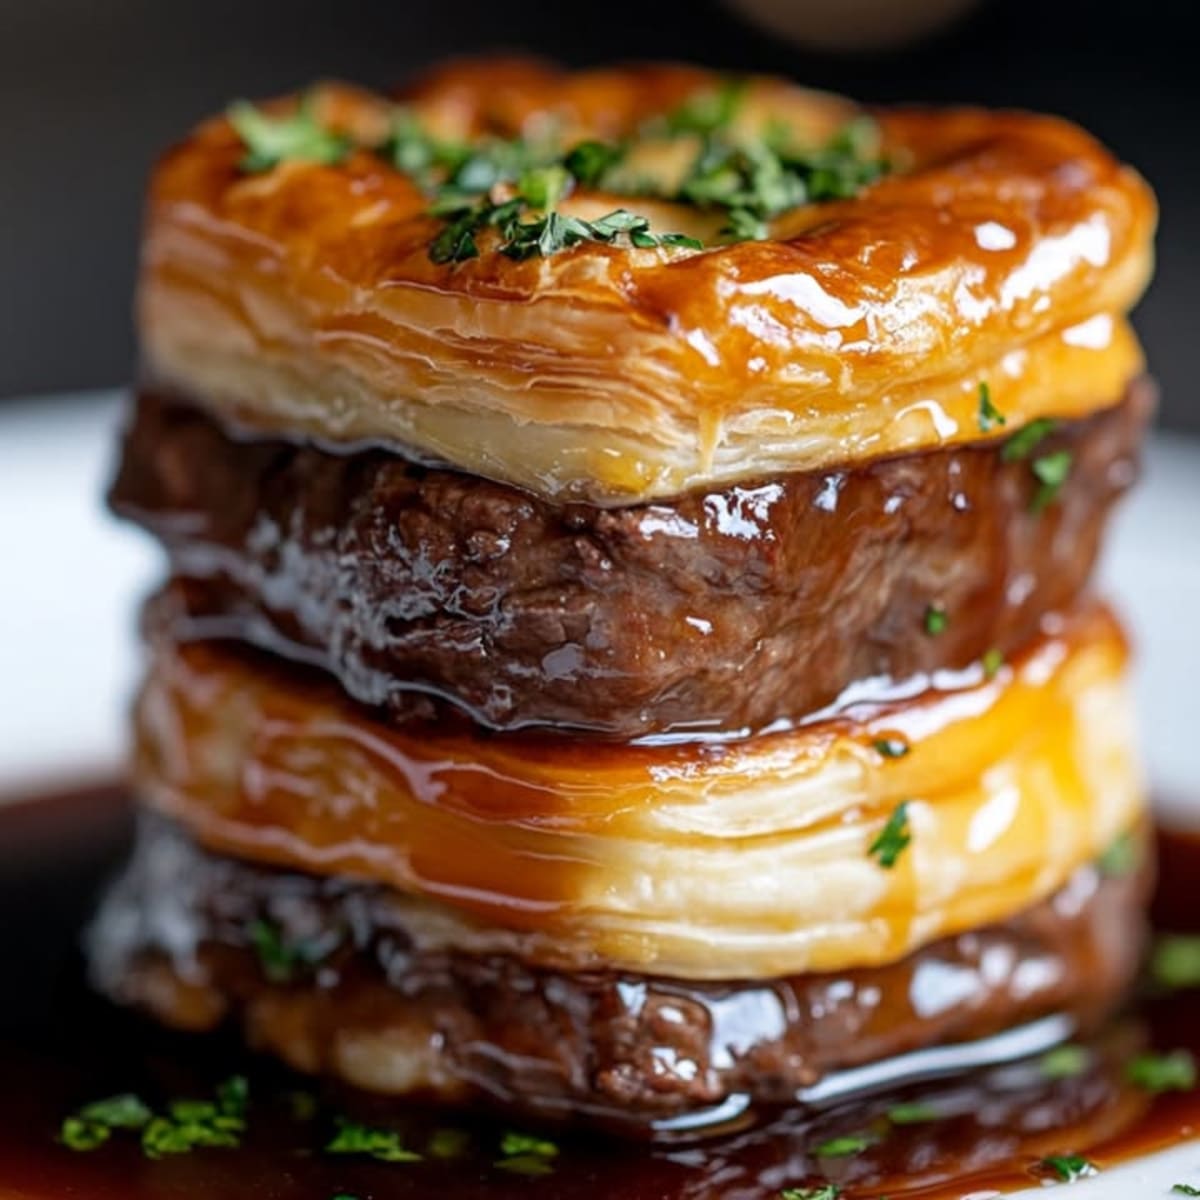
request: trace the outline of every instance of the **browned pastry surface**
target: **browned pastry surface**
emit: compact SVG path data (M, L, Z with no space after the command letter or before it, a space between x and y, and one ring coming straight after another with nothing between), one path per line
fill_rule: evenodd
M713 95L722 75L666 65L567 73L533 63L490 60L447 67L406 93L400 110L384 96L330 84L307 95L312 119L355 143L343 162L288 160L267 170L246 172L246 147L226 118L206 122L161 161L150 187L139 294L139 337L148 372L223 412L264 428L348 442L379 439L548 496L579 496L614 505L798 469L814 469L977 438L977 386L987 380L1014 428L1039 416L1074 416L1114 402L1140 365L1140 350L1124 318L1151 273L1155 202L1144 182L1077 127L1053 118L1005 111L906 109L877 113L878 152L892 169L850 196L788 208L770 221L764 240L721 241L722 214L678 200L679 172L703 151L702 139L654 133L677 107ZM558 206L564 215L592 220L620 206L636 209L658 230L698 236L704 247L591 242L514 262L488 229L468 262L431 261L430 245L445 223L430 213L431 195L378 150L401 113L441 138L476 146L481 138L556 139L564 151L588 138L636 141L626 186L579 187ZM776 78L748 78L726 134L740 146L778 137L817 150L863 110ZM297 109L295 97L271 109L277 116Z

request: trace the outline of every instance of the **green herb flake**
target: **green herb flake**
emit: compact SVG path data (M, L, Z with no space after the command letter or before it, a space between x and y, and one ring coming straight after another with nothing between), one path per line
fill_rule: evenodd
M125 1093L89 1103L62 1122L58 1140L69 1149L81 1152L95 1150L108 1141L114 1130L133 1131L140 1130L151 1121L153 1114L147 1105L136 1095Z
M982 656L981 663L985 679L990 680L996 678L1004 664L1004 655L998 648L991 648Z
M1200 988L1200 935L1164 935L1157 940L1152 953L1150 967L1152 977L1159 986L1171 990Z
M111 1129L134 1130L140 1129L148 1123L153 1114L147 1105L135 1094L125 1093L88 1104L79 1111L78 1116L84 1120L102 1124Z
M894 868L901 854L910 845L912 838L907 813L909 801L905 801L898 805L890 816L879 834L868 848L868 855L876 858L881 867L889 870Z
M591 140L579 143L565 156L563 164L568 172L584 187L595 187L601 184L606 174L620 161L624 154L623 148L612 144Z
M1088 1069L1092 1060L1092 1054L1084 1047L1069 1043L1054 1048L1043 1055L1038 1062L1042 1076L1049 1080L1061 1080L1082 1076Z
M1200 1197L1200 1188L1186 1183L1175 1183L1171 1190L1173 1194L1178 1194L1193 1197Z
M873 1143L873 1139L865 1134L853 1134L833 1138L822 1143L812 1151L815 1156L821 1158L835 1158L852 1156L860 1153L869 1148Z
M326 949L316 942L287 939L279 925L267 919L259 919L252 922L249 928L250 939L264 976L268 982L275 984L285 984L293 982L317 965L326 954Z
M911 747L908 742L900 738L890 737L884 737L873 740L871 744L873 749L884 758L891 759L898 759L906 756L911 752Z
M60 1143L72 1151L81 1152L93 1151L109 1140L112 1130L106 1125L73 1116L63 1120L58 1139Z
M227 118L244 145L246 151L239 165L244 172L253 173L265 172L286 161L300 161L333 166L345 158L352 146L347 138L321 125L313 114L311 99L306 97L291 114L280 117L271 116L249 102L237 101L227 109Z
M553 1170L553 1160L560 1154L556 1143L532 1135L511 1131L504 1134L500 1146L501 1158L494 1164L500 1169L516 1174L534 1176L550 1174Z
M931 636L937 636L941 634L948 628L949 618L945 609L936 604L930 604L925 611L923 619L923 626L926 633Z
M838 1200L842 1193L839 1185L832 1183L827 1183L814 1188L785 1188L779 1194L781 1200Z
M1056 500L1069 475L1073 461L1073 454L1067 450L1060 450L1034 459L1031 465L1031 469L1040 486L1034 498L1032 507L1035 512L1041 512Z
M1065 1182L1072 1182L1098 1174L1098 1168L1086 1158L1078 1155L1058 1155L1047 1157L1041 1160L1041 1166L1048 1171L1052 1172L1061 1180Z
M1006 441L1001 450L1001 460L1008 463L1025 460L1038 445L1058 427L1058 421L1051 418L1039 418L1030 422Z
M719 87L698 92L689 97L665 118L667 128L671 133L709 135L725 128L732 122L740 105L745 86L745 79L729 78L722 81Z
M1131 831L1126 831L1119 835L1110 843L1097 860L1097 866L1103 875L1110 878L1126 877L1136 871L1141 862L1141 850L1140 839Z
M342 1118L337 1118L337 1132L334 1137L325 1147L326 1152L332 1154L363 1155L387 1163L409 1163L421 1161L421 1155L405 1148L399 1133L393 1130L370 1127Z
M1171 1091L1189 1091L1195 1089L1197 1082L1197 1068L1193 1056L1185 1050L1177 1050L1164 1054L1150 1053L1140 1054L1127 1064L1125 1073L1128 1081L1138 1088L1151 1094L1159 1094Z
M345 1192L338 1192L330 1200L361 1200L358 1196L354 1194Z
M940 1119L941 1115L937 1108L928 1102L915 1101L895 1105L888 1109L887 1116L888 1120L892 1125L905 1126L926 1123Z
M978 424L980 432L989 433L999 427L1005 426L1007 422L1005 415L993 404L988 383L981 380L978 386L979 403L978 414Z

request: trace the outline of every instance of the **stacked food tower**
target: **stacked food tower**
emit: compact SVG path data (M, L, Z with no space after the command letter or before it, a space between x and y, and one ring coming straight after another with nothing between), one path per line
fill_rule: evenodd
M1055 1038L1098 1021L1121 1000L1139 957L1148 864L1145 800L1132 738L1124 635L1087 586L1112 505L1133 480L1152 395L1126 314L1149 279L1155 206L1142 180L1069 123L975 110L876 112L780 81L661 66L567 74L527 62L491 61L444 69L398 100L330 84L264 108L237 104L166 155L150 187L138 305L143 370L111 503L163 541L171 579L146 609L149 672L136 706L134 779L144 813L134 859L106 902L92 939L94 974L106 992L187 1030L240 1022L250 1043L300 1068L394 1096L413 1093L658 1128L704 1125L809 1095L821 1079L913 1050L1033 1029Z

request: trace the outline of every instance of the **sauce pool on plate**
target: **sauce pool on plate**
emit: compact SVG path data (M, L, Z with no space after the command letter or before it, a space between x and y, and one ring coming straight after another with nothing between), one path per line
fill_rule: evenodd
M1195 989L1200 983L1200 941L1187 941L1188 930L1200 933L1194 881L1200 868L1200 837L1160 833L1161 876L1154 917L1164 935L1137 1005L1094 1037L1049 1050L1037 1044L1055 1031L1044 1023L1006 1036L1027 1039L1030 1054L1002 1063L939 1074L937 1055L914 1056L905 1072L885 1085L795 1110L766 1114L757 1125L700 1141L678 1140L651 1145L377 1100L325 1088L252 1058L230 1041L167 1034L90 996L82 977L77 943L99 885L121 860L132 826L121 789L99 787L0 810L0 954L6 986L0 992L0 1198L34 1200L76 1196L99 1200L248 1196L276 1200L538 1196L548 1200L702 1200L719 1197L807 1200L961 1200L1062 1183L1195 1136L1200 1125L1193 1055L1200 1058ZM78 1124L66 1140L85 1149L62 1145L63 1121L96 1100L136 1095L139 1105L100 1112L103 1134ZM186 1099L207 1102L207 1108L179 1108ZM237 1142L237 1146L201 1145L206 1140ZM1017 1040L997 1048L1010 1058Z

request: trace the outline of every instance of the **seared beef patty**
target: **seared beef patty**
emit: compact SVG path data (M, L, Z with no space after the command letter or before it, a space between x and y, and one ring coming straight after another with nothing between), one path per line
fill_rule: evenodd
M448 701L482 725L502 730L545 724L624 738L675 731L750 731L813 714L858 681L885 682L970 664L991 651L1014 652L1034 635L1042 615L1067 608L1088 579L1111 504L1130 485L1154 389L1142 380L1119 407L1061 427L1024 458L1005 462L1000 442L959 447L622 509L553 505L510 487L450 471L421 468L381 449L338 454L285 442L238 439L199 411L147 393L140 398L112 495L113 508L149 528L168 546L175 583L151 610L151 621L174 637L228 636L328 669L354 698L404 717ZM1039 508L1031 458L1061 450L1073 455L1068 477L1053 501ZM928 632L927 613L945 612L944 630Z
M765 1104L784 1102L828 1073L930 1045L979 1038L1054 1012L1068 1012L1086 1027L1110 1011L1132 979L1141 953L1149 861L1121 875L1083 867L1057 895L1005 923L943 939L890 966L756 982L700 983L593 970L575 973L536 969L511 956L476 956L428 943L416 944L413 902L374 885L274 871L204 852L161 818L145 818L134 860L104 905L91 938L93 974L104 991L180 1027L205 1030L230 1017L244 1024L251 1041L302 1070L327 1074L382 1093L430 1092L444 1099L488 1099L542 1114L587 1114L638 1123L701 1112L741 1094Z

